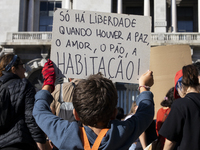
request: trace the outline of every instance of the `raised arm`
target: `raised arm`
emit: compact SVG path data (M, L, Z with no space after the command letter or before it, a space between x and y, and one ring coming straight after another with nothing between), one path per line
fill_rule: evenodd
M153 73L153 72L149 70L141 76L139 80L139 90L141 94L143 91L149 91L151 86L154 84Z
M140 93L136 100L136 103L138 107L136 113L131 117L128 119L122 122L116 122L119 124L118 127L119 129L120 127L120 134L122 140L123 138L123 136L129 137L129 140L126 140L127 143L132 144L147 128L151 123L153 119L154 115L154 105L153 96L152 92L149 91L151 86L153 85L153 75L152 71L148 71L142 75L139 80L139 84L141 87L139 88L140 92ZM116 140L118 140L117 137ZM144 146L145 148L145 143ZM122 125L122 129L121 127Z

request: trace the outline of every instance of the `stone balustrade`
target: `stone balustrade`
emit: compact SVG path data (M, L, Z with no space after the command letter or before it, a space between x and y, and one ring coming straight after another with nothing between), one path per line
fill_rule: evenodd
M33 44L40 45L38 44L50 45L51 43L52 36L52 32L11 32L13 33L9 32L11 33L7 33L7 37L6 42L7 44L22 45L22 44L26 45L30 43Z
M178 33L152 33L151 36L151 46L167 45L178 44L188 44L192 46L199 45L200 47L200 33L185 33L182 32ZM13 33L13 32L7 34L7 38L6 43L9 44L21 44L19 45L25 44L25 45L29 44L29 43L38 45L39 44L50 45L51 43L52 36L52 32L17 32Z
M192 46L195 45L193 46L198 45L200 45L200 33L152 33L151 36L151 46L165 45L180 44L188 44Z

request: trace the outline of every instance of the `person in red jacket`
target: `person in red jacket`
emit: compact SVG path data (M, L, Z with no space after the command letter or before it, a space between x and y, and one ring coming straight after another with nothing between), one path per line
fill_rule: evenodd
M168 115L171 109L171 106L174 100L175 100L173 95L174 91L174 87L173 87L171 88L170 88L166 95L160 104L161 104L162 108L159 109L157 113L156 124L156 130L157 136L159 136L158 132L160 129L164 121ZM165 138L160 135L160 137L159 137L161 141L162 145L161 147L163 148L165 140Z

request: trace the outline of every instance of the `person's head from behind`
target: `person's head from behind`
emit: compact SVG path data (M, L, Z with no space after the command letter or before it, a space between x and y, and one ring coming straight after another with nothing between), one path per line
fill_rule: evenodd
M198 72L199 84L200 82L200 62L196 62L192 64L197 68Z
M19 76L21 78L25 78L24 72L25 74L25 68L22 66L24 65L20 58L19 57L19 56L12 54L14 53L8 53L10 54L6 54L0 57L0 76L4 75L3 74L2 70L3 71L10 72L15 74Z
M89 77L90 78L81 80L75 88L73 98L72 100L74 108L74 114L76 119L79 120L85 125L93 127L106 127L110 119L114 119L117 111L116 110L117 101L118 97L117 95L117 91L114 85L111 80L108 79L103 77L101 73L97 73L99 74L89 76Z
M197 91L197 88L199 84L198 77L198 72L197 68L193 65L187 65L182 68L182 72L183 76L181 82L178 82L176 87L178 91L180 96L183 97L188 93L190 93L192 91Z
M166 95L160 104L162 105L160 106L167 107L171 107L172 104L175 99L173 94L174 90L174 87L173 87L169 89Z

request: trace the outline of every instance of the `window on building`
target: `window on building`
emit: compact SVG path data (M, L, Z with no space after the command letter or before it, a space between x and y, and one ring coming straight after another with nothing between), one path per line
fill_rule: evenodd
M125 14L130 14L139 15L143 15L143 7L126 7L125 10Z
M52 31L53 19L53 15L54 11L58 8L61 8L62 6L62 2L60 1L47 1L43 2L40 2L40 16L39 27L39 31Z
M194 28L193 21L193 7L177 7L177 20L178 32L193 32L193 26Z

